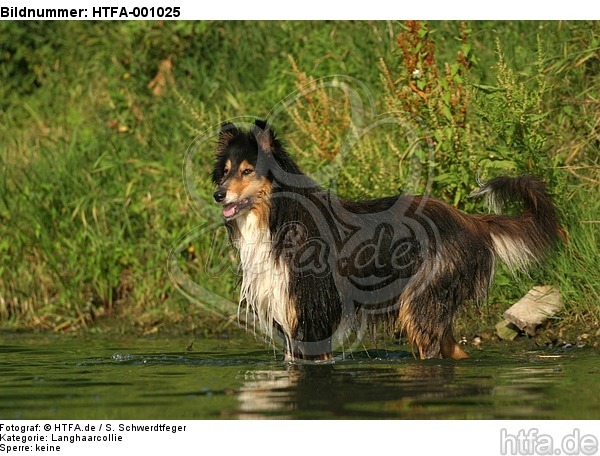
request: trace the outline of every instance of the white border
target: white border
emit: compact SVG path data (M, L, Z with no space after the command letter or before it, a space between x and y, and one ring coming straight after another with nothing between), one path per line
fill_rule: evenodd
M36 432L7 432L11 435L43 436L42 445L59 445L61 450L49 454L99 456L114 456L140 454L148 456L233 454L247 456L262 456L277 453L287 456L314 454L360 455L399 454L461 456L504 455L563 455L574 454L597 455L600 436L598 421L535 420L501 421L366 421L360 420L339 422L309 421L190 421L120 421L116 420L104 421L3 421L2 433L6 433L6 425L37 426ZM112 436L120 441L97 442L52 442L59 436L77 436ZM180 426L175 434L168 431L131 431L139 426L157 426L155 429L171 429L165 426ZM29 450L12 452L7 454L37 454L34 441ZM1 442L6 445L23 445L18 442Z
M430 0L426 1L404 0L372 0L357 2L342 2L315 0L304 0L300 2L287 2L280 0L248 1L250 0L209 1L195 2L179 0L121 0L108 2L104 0L70 0L40 1L1 2L3 7L54 8L124 7L126 8L160 6L180 7L181 14L176 20L325 20L391 20L414 19L441 20L581 20L600 19L600 2L585 0L572 0L568 2L507 0L499 1L449 0Z

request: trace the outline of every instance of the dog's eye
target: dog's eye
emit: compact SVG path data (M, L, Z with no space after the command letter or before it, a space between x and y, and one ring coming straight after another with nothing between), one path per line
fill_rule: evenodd
M225 176L226 175L229 173L229 169L228 168L224 168L223 172Z
M246 176L251 174L254 170L250 168L248 168L244 170L243 169L242 174Z

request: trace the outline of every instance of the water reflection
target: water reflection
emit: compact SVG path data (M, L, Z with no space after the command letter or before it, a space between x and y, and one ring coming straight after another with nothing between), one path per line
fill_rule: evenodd
M437 413L435 404L443 405L455 402L460 398L490 397L493 388L474 379L470 382L456 382L455 375L456 368L455 363L428 365L412 361L399 366L368 364L363 366L325 365L289 365L283 370L254 370L243 372L243 383L238 396L240 404L236 417L241 418L334 418L338 417L353 418L371 418L434 417Z
M188 339L111 339L21 338L12 336L10 340L0 340L0 419L188 419L341 418L356 419L509 418L600 419L600 357L597 350L583 348L526 351L500 345L471 352L471 358L459 362L451 360L420 361L395 347L390 350L370 350L338 358L335 363L286 365L261 343L246 339L197 340L192 351L186 350Z

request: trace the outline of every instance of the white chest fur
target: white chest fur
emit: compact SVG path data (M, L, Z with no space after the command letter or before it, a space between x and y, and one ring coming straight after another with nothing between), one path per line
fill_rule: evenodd
M270 231L260 226L258 217L251 211L247 216L236 219L238 230L238 235L234 242L240 253L241 270L243 275L240 294L240 303L245 299L247 307L254 311L261 330L271 338L273 334L273 323L277 322L286 334L291 335L296 321L296 314L294 306L289 294L289 269L283 260L276 260L272 253L272 243Z

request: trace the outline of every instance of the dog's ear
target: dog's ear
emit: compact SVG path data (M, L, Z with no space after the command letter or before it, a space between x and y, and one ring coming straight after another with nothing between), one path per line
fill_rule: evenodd
M217 155L222 154L231 141L234 138L240 133L239 129L229 122L223 122L219 132L219 136L217 148Z
M273 154L275 141L276 140L275 135L271 128L266 121L258 119L254 122L254 127L252 131L255 137L260 151L269 154Z

